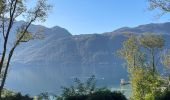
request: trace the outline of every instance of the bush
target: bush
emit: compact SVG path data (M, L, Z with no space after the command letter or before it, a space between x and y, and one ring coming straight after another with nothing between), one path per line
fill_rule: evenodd
M63 87L63 92L60 98L56 99L59 100L127 100L125 96L122 93L118 92L112 92L106 88L96 88L96 83L95 76L93 76L89 78L86 82L82 82L78 79L75 79L75 85L72 86L68 88L67 87Z
M126 98L122 93L118 92L112 92L108 90L106 91L98 91L90 95L89 95L87 100L128 100Z
M33 98L32 98L27 95L22 96L21 93L17 93L16 95L7 96L1 100L33 100Z
M108 90L104 90L106 91L97 91L91 94L85 95L80 95L70 96L64 99L65 100L128 100L126 98L122 93L118 92L112 92Z
M88 96L89 95L74 95L76 96L71 96L64 98L67 100L87 100Z
M170 91L166 91L162 96L158 97L156 97L156 100L170 100Z

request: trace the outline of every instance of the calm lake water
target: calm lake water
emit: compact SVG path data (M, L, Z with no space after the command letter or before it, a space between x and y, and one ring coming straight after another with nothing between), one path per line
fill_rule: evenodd
M130 89L128 86L120 87L120 80L123 79L128 80L126 71L113 66L114 67L106 66L98 66L94 71L92 66L82 66L78 67L72 66L53 66L47 67L49 66L31 65L33 66L25 64L27 65L15 64L11 64L16 66L11 66L9 72L5 86L9 89L12 90L33 96L40 94L40 93L47 92L56 94L60 94L62 91L61 87L63 86L65 87L69 87L74 84L74 78L78 78L82 80L83 82L93 75L95 75L97 83L96 87L102 87L100 88L106 87L110 88L112 90L118 91L122 91L124 94L128 96L130 92L129 93Z

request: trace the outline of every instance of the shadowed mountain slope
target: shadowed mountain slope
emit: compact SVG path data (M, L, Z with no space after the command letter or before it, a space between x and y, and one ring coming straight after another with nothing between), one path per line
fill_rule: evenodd
M33 33L39 29L43 29L42 33L44 34L45 38L41 40L33 40L25 44L21 44L19 48L17 49L12 61L11 67L7 82L7 87L26 93L30 93L34 95L44 91L53 92L60 92L60 87L63 86L70 85L75 77L77 77L83 80L89 77L94 74L97 78L98 82L98 86L118 86L121 78L128 80L126 70L123 66L123 62L118 56L116 52L121 46L122 42L126 39L125 33L129 32L139 34L147 32L153 32L159 34L163 34L167 42L166 43L168 46L170 35L170 23L168 22L166 23L141 25L137 27L133 28L124 27L114 31L101 34L74 35L71 35L66 29L59 27L47 28L42 26L36 25L32 25L29 30ZM21 22L18 22L17 25L20 25Z

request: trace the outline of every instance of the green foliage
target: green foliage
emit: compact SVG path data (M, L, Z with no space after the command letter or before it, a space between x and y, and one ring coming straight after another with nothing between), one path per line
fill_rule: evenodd
M40 100L44 100L42 99L49 100L50 100L49 95L46 91L45 93L43 93L39 94L37 99Z
M33 39L33 34L29 32L28 31L24 33L23 30L18 30L18 32L16 36L16 41L19 40L21 41L19 42L27 42L32 39ZM22 39L19 38L23 37L22 38Z
M3 5L3 0L0 0L0 15L2 13Z
M95 93L88 95L90 96L86 99L89 100L128 100L126 98L122 93L118 92L111 92L110 90L106 90L104 91L96 91Z
M63 100L63 97L59 96L56 96L56 100Z
M137 36L133 34L131 34L129 35L127 40L123 42L123 46L118 52L118 53L125 61L128 69L129 71L133 70L137 65L138 67L142 66L144 59L144 55L141 51L140 53L139 46L139 44L137 38Z
M65 97L76 96L74 95L78 96L76 95L82 95L80 96L90 94L94 92L95 91L96 91L95 83L96 84L95 76L93 76L91 77L85 82L83 82L85 83L81 82L77 77L74 82L75 82L75 85L70 87L71 88L61 87L63 88L63 92L62 96Z
M26 1L28 0L0 0L0 31L2 34L2 45L3 45L1 58L0 61L0 83L0 100L1 98L1 94L6 80L9 68L10 62L14 52L19 44L21 43L19 42L27 42L31 39L33 39L35 38L33 34L27 31L33 22L39 21L43 22L46 18L51 7L48 3L47 5L47 0L35 0L38 2L34 5L36 6L27 7L29 6L29 2ZM18 26L18 30L13 30L15 37L16 37L15 40L8 38L12 38L9 36L13 36L11 33L12 28L17 18L23 18L25 22L22 25ZM10 42L13 45L8 46ZM6 66L5 64L6 61Z
M65 100L87 100L88 96L89 95L75 95L73 96L69 96L64 99Z
M63 91L62 95L57 97L57 100L127 100L125 96L122 93L118 92L112 92L106 88L96 88L95 85L96 84L95 77L93 76L91 77L87 80L88 81L82 82L78 79L76 77L75 81L75 85L68 88L64 87L63 90Z
M136 100L155 100L150 98L155 98L155 96L161 95L161 87L164 83L164 81L158 76L153 76L150 70L151 69L137 67L131 74L130 79L131 84L132 88L132 97L130 97ZM149 98L151 99L148 99Z
M107 89L101 90L103 89L99 90L98 90L93 93L84 95L78 95L70 96L64 99L65 100L128 100L126 98L122 93L118 92L111 92L111 91Z
M161 63L159 59L158 62L155 61L157 56L156 55L160 56L159 53L162 49L164 45L164 40L162 36L160 35L159 35L148 33L149 34L144 34L140 36L132 35L134 34L129 35L128 39L123 42L123 46L118 52L120 55L126 62L129 74L129 77L132 88L132 94L131 99L134 100L154 100L156 96L158 96L162 94L161 89L162 85L166 84L166 81L157 73L156 66L157 63Z
M165 66L166 68L170 69L170 50L167 50L166 52L162 54L162 62Z
M87 81L83 82L82 82L77 78L75 78L75 83L74 85L69 87L70 88L65 87L61 87L63 88L63 92L62 92L61 96L57 96L53 95L54 99L59 100L127 100L125 96L122 93L118 92L112 92L106 88L97 88L95 87L96 83L95 76L93 76L87 79ZM51 94L47 93L42 93L35 99L38 100L50 100Z
M155 98L153 94L149 93L147 94L146 94L143 100L155 100Z
M159 62L156 62L156 55L159 54L159 53L162 49L165 43L164 39L163 39L162 35L158 35L153 33L146 33L142 35L141 35L139 39L140 44L141 44L140 46L147 50L149 53L145 53L146 56L147 54L146 58L147 56L146 60L147 58L149 62L149 65L146 66L150 66L152 68L152 72L153 76L157 71L156 68L156 64Z
M19 93L13 96L8 96L4 98L1 99L3 100L32 100L34 99L28 96L29 95L22 96L21 93Z
M3 98L0 99L3 100L33 100L33 98L32 98L28 95L22 95L21 93L17 93L12 91L10 91L6 89L4 89L2 93L3 97Z
M170 6L169 8L170 3L170 0L147 0L149 3L149 10L153 10L160 11L158 14L158 18L159 17L169 12L170 12Z
M62 100L64 99L60 96L56 96L56 95L52 93L44 92L45 93L40 93L39 95L34 97L34 100L52 100L50 99L55 100Z
M166 91L165 93L156 97L156 100L170 100L170 91Z
M141 34L140 41L141 45L150 50L155 49L160 49L164 46L164 42L165 42L162 36L163 35L157 35L153 33L146 33L142 35Z

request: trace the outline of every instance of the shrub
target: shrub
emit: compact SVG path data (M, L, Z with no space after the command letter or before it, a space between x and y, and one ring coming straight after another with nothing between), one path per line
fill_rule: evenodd
M97 91L91 94L83 95L79 95L69 96L64 99L65 100L128 100L126 98L122 93L118 92L112 92L109 90L106 90L102 91Z
M128 100L126 98L122 93L118 92L112 92L108 90L104 91L98 91L90 95L89 95L87 100Z
M170 91L166 91L164 94L158 97L156 97L156 100L170 100Z
M75 85L72 86L68 88L67 87L63 87L63 91L62 95L58 98L56 99L59 100L127 100L125 96L120 92L112 92L106 88L97 88L95 87L96 85L95 77L93 76L91 77L85 82L84 83L82 82L78 79L75 80Z
M87 100L88 96L89 95L74 95L76 96L71 96L64 98L67 100Z
M7 96L1 100L32 100L34 99L28 96L29 95L24 95L24 96L20 94L22 93L17 93L16 95Z

